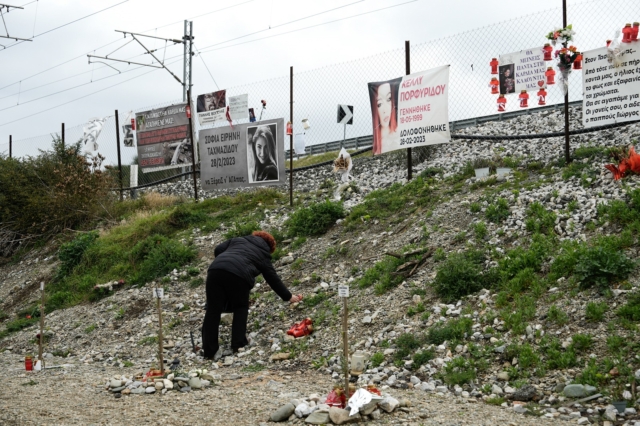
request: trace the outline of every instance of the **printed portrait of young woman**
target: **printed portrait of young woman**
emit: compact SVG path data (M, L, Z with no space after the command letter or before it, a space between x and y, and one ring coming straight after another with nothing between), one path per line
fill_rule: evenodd
M398 119L398 89L402 78L392 79L388 81L368 83L372 113L373 135L373 154L376 155L383 153L385 145L397 144L399 140L399 135L397 131Z
M277 130L277 123L247 128L247 139L248 143L247 156L249 183L258 183L279 180L279 173L278 169L276 137L278 129Z

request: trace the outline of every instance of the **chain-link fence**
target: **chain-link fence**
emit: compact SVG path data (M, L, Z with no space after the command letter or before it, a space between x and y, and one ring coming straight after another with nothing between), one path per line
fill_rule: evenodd
M451 121L464 120L496 114L496 95L492 95L488 86L491 78L489 63L491 58L544 44L546 33L562 26L563 15L561 7L464 32L448 37L423 43L412 44L410 48L410 68L413 73L450 63L449 117ZM301 120L308 119L311 127L305 134L307 146L334 143L328 147L335 148L341 140L358 138L362 145L370 144L372 130L370 101L367 89L367 82L387 80L405 75L405 50L403 46L398 49L360 59L303 72L294 71L293 81L294 133L302 132ZM567 9L567 22L572 24L576 34L572 44L582 51L602 47L625 23L637 20L640 15L640 2L636 0L592 0L570 5ZM249 107L254 108L257 117L268 119L282 117L289 121L290 95L290 80L288 72L283 77L227 88L227 96L249 94ZM108 117L98 141L101 154L106 157L105 165L118 166L117 154L115 116ZM37 155L38 150L50 147L53 136L60 134L60 129L52 129L51 134L22 140L18 134L13 137L13 156ZM569 77L569 99L576 102L582 99L582 71L574 71ZM138 183L142 185L187 171L179 168L160 172L146 173L139 171ZM129 185L129 165L135 162L137 150L120 146L125 188ZM354 125L341 126L336 121L338 104L354 105ZM82 139L83 125L66 127L65 140L70 143ZM556 85L548 89L547 104L562 104L563 91ZM507 111L519 110L517 99L513 97L509 99ZM138 109L142 111L181 102L176 101ZM0 143L0 154L8 154L8 143ZM120 111L120 126L124 121L128 111ZM428 151L416 150L417 161L423 160L420 153ZM268 102L265 109L260 105L262 98ZM537 104L527 108L532 112L537 111ZM85 117L72 117L72 121L77 122ZM225 126L227 122L218 122L213 126ZM195 119L196 134L200 127ZM573 127L581 125L574 121Z

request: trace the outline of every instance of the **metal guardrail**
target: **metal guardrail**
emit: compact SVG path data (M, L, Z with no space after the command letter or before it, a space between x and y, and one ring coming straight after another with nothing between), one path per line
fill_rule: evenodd
M535 109L524 109L497 114L454 121L450 122L450 130L454 131L494 121L499 121L508 120L517 117L545 111L564 109L564 103L559 103L533 108ZM328 142L321 144L316 144L305 147L305 155L312 155L341 150L341 145L346 149L360 149L372 145L372 135L367 135L348 139ZM568 103L570 107L582 106L582 100ZM287 159L289 155L289 149L285 149Z

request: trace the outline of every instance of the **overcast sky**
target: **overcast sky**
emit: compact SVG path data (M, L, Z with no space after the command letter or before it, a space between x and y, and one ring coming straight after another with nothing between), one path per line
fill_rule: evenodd
M123 74L100 63L89 65L85 54L106 55L129 41L113 30L118 29L171 38L182 38L183 20L194 18L195 47L206 53L194 59L194 94L216 90L215 80L219 88L231 88L269 79L288 76L290 65L298 73L402 48L405 40L411 40L412 44L443 38L524 15L561 7L561 0L536 0L532 2L497 0L453 0L445 2L422 0L215 0L211 1L185 0L179 2L158 0L11 0L11 3L26 4L23 10L13 10L4 16L10 35L26 38L37 35L32 41L18 44L2 38L0 43L8 48L0 51L0 144L6 144L11 133L16 140L57 132L62 121L69 126L80 125L89 118L110 115L115 111L137 110L182 98L182 88L166 70L136 69L135 65L109 62ZM162 40L145 39L147 47L159 49L156 54L177 62L168 67L182 79L182 45L166 45ZM142 55L142 47L132 42L110 56L129 59L150 64L149 55ZM46 34L39 34L114 5L116 6ZM260 94L250 94L250 106L254 106ZM35 74L67 61L65 65L32 77ZM149 75L124 82L145 72ZM77 99L108 87L100 93Z

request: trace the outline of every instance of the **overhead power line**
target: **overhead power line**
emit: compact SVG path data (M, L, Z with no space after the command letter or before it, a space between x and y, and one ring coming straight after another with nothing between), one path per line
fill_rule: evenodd
M52 93L36 98L25 101L15 105L13 105L0 109L0 112L3 111L14 108L36 101L56 95L62 93L81 87L107 79L123 74L131 72L144 67L145 66L140 66L124 71L118 74L114 74L104 77L71 87Z
M116 83L112 85L88 94L63 103L50 108L45 109L14 120L0 124L0 128L1 127L38 115L55 109L60 107L88 97L112 88L121 84L123 84L158 70L159 69L153 69L149 71L133 77L121 82ZM176 63L180 61L175 61L168 64Z
M198 55L201 59L204 65L213 81L217 89L219 90L219 87L211 72L208 67L206 63L200 54L200 53L196 46L195 48L195 43L194 46L194 47Z
M193 20L214 13L222 11L229 9L249 3L256 1L257 0L248 0L237 4L218 9L198 15L192 17L186 18L182 20L173 22L171 23L156 27L152 30L155 30L184 22L184 20ZM151 30L141 31L146 32Z
M42 71L0 88L1 91L6 88L19 83L53 69L71 62L95 51L121 41L121 39L106 44L62 63L46 69ZM358 0L358 1L310 15L280 24L270 28L278 28L313 17L362 2L365 0ZM250 0L238 4L208 12L189 19L193 19L231 8L250 3L257 0ZM213 45L211 45L204 47L207 48L230 42L231 41L246 37L261 32L270 30L267 29L233 38ZM176 24L172 23L155 28L161 28ZM50 84L54 84L56 82L52 82L37 87L42 87ZM141 54L132 57L129 59L133 59L138 56L142 56L145 54ZM147 32L155 29L150 29L142 32ZM179 55L168 58L171 59L177 57ZM5 98L11 95L0 98L0 100ZM99 66L98 70L104 68ZM165 48L161 48L157 50L167 49ZM80 75L84 73L79 73L75 75ZM203 58L200 59L204 62Z
M205 51L200 51L200 55L213 51L235 46L254 42L270 38L288 34L337 22L393 8L419 1L420 0L411 0L405 2L353 15L347 17L312 25L305 27L277 34L246 41ZM150 71L120 82L64 103L20 118L15 120L0 124L0 127L20 121L36 115L50 111L59 107L83 99L92 95L128 82L134 79L158 70L154 69ZM167 58L166 60L175 59L182 54ZM166 64L169 65L179 62L181 60L177 60Z
M78 59L87 57L86 55L111 45L121 42L122 38L120 38L111 42L96 48L89 50L82 54L41 71L4 86L0 87L0 91L6 88L20 83L24 81L47 72ZM204 13L188 19L193 19L239 6L255 1L257 0L249 0L244 2L233 5L227 7ZM153 28L141 31L143 33L166 27L172 25L183 22L183 20ZM140 56L146 55L144 53L131 57L130 59ZM41 87L55 83L53 82L38 86ZM22 6L24 6L35 2L39 0L33 0L33 1ZM97 70L104 68L104 67L98 67ZM83 74L81 73L76 75Z
M230 45L219 47L214 49L204 50L205 49L229 42L233 39L211 45L204 48L201 52L201 54L224 49L263 40L309 29L345 20L354 18L373 13L405 5L411 3L419 1L420 0L411 0L405 2L381 8L361 13L347 17L308 26L284 32L268 36L250 40ZM237 39L242 37L238 37Z
M100 13L118 6L129 1L130 0L124 0L119 3L115 4L103 9L85 16L69 22L59 26L43 32L33 36L32 39L49 33L77 22L85 19ZM19 41L4 48L3 51L22 43L22 41Z
M292 24L293 23L308 19L340 9L359 3L363 2L365 0L359 0L354 2L341 6L330 9L317 13L300 18L277 25L273 26L269 26L269 28L264 29L247 34L237 37L221 42L211 45L205 47L202 49L215 46L233 41L253 35L257 34L277 28Z

